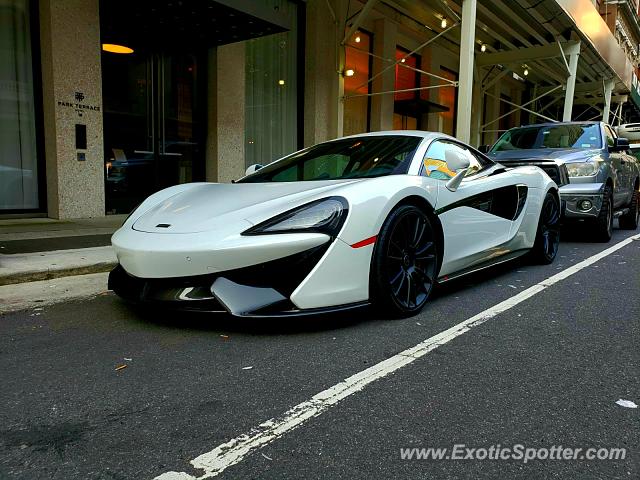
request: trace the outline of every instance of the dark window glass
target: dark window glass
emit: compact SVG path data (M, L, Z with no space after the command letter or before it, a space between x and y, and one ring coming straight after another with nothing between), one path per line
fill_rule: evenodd
M371 137L356 137L329 142L317 145L291 155L262 168L257 172L241 180L240 183L281 182L324 180L374 177L397 174L406 174L421 139L420 137L404 136L373 136Z
M491 150L493 152L513 150L544 148L600 148L601 144L599 124L559 124L557 125L521 127L509 130L502 135Z

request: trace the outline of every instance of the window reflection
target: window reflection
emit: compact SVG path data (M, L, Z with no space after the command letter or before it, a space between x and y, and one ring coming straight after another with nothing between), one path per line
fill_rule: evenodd
M266 164L296 150L298 145L297 118L297 91L302 86L297 85L298 64L297 60L298 48L298 40L297 5L287 0L269 0L268 4L278 8L279 12L288 17L291 27L289 31L246 41L245 73L246 77L245 138L245 165ZM223 86L232 92L234 86Z
M0 210L22 210L39 208L38 193L38 178L36 140L36 131L32 61L29 0L3 0L0 4L0 86L2 93L0 97Z
M353 75L344 77L344 96L355 95L365 95L371 92L371 83L366 83L371 77L372 58L369 54L372 50L372 35L367 32L360 30L353 35L346 45L345 70L353 70ZM370 101L372 97L361 96L345 99L344 106L344 119L343 132L345 136L369 131Z

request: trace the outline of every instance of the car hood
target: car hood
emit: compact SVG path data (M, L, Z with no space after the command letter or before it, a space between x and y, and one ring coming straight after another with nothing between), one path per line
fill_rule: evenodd
M331 191L350 183L364 181L364 179L293 182L218 184L212 183L194 184L189 188L173 195L149 207L134 221L132 229L145 232L172 234L205 232L228 226L232 223L241 223L245 228L302 204L325 196L331 196Z
M559 164L580 161L588 160L599 155L600 149L562 149L542 148L541 149L509 150L489 153L488 156L493 160L499 163L506 164L510 162L536 161L547 160L552 160Z

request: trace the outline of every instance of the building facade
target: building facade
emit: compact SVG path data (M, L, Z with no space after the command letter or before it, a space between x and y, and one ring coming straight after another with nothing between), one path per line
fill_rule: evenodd
M263 164L314 143L349 134L388 129L422 129L446 132L476 145L493 142L501 132L513 126L540 120L617 116L620 122L635 115L633 92L637 85L638 40L637 3L617 2L613 14L611 2L584 0L489 1L329 0L0 0L0 216L44 216L66 219L130 212L144 197L166 186L193 181L228 182L243 175L247 165ZM624 111L614 106L628 103Z

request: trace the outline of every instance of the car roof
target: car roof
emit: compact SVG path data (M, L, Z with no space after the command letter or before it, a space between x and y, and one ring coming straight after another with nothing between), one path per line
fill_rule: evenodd
M435 138L440 138L444 137L453 139L455 138L440 132L417 130L388 130L386 131L380 131L356 134L333 139L336 140L347 138L355 138L379 136L410 136L430 139Z
M572 125L599 124L602 122L596 121L568 121L564 122L548 122L532 124L522 125L518 127L512 127L514 128L537 127L549 126L566 125Z

